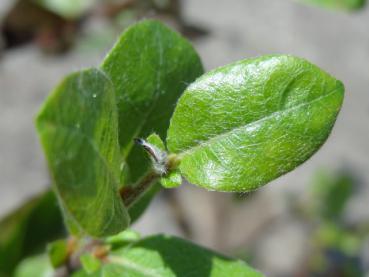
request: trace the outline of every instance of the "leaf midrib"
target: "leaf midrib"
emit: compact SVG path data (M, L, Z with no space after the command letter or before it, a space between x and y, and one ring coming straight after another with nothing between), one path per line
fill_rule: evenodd
M159 61L158 68L156 75L157 82L155 90L153 94L154 100L153 98L153 103L152 103L147 111L148 112L144 114L142 121L137 127L135 133L130 141L130 143L128 143L126 147L123 147L123 157L126 162L128 160L127 159L131 153L132 148L134 144L133 138L139 136L141 132L144 128L147 123L148 119L152 114L156 107L158 103L158 99L160 98L160 90L162 89L161 74L162 76L161 71L160 71L162 67L164 62L163 59L163 45L162 45L160 30L158 29L156 33L156 37L159 50Z
M254 124L264 121L268 120L268 119L278 115L293 111L298 109L312 104L330 96L336 92L337 91L339 91L339 87L335 87L333 90L326 94L316 98L308 102L301 104L298 105L291 108L280 110L273 112L270 114L255 121L250 122L244 125L239 126L222 133L209 138L205 141L203 141L198 144L178 153L179 158L181 159L185 156L193 152L199 148L204 147L219 139L228 135L235 131L251 126Z

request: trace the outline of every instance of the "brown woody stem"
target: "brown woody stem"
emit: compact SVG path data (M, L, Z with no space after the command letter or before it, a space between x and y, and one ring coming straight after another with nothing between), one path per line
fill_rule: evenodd
M120 190L120 194L122 199L124 203L127 208L131 207L136 201L140 199L147 190L159 179L160 175L153 171L149 171L136 185L128 187L124 187Z

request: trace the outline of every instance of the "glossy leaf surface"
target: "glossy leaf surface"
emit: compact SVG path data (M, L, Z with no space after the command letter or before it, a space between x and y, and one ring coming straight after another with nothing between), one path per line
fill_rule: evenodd
M93 236L105 236L115 234L127 227L129 222L129 218L118 192L121 159L118 142L118 118L113 85L103 72L97 69L90 69L69 75L54 91L47 100L37 118L37 128L46 154L56 193L70 229L74 233L86 233Z
M326 140L334 124L342 103L344 89L342 83L310 63L300 58L281 55L279 56L266 56L242 61L219 68L205 74L190 85L177 104L168 133L167 145L170 151L178 154L181 159L180 172L192 183L214 191L248 191L253 190L292 170L313 155Z
M187 85L202 74L202 66L199 57L189 42L173 31L158 21L147 20L138 23L127 29L107 56L101 67L111 79L115 88L119 114L119 140L122 152L127 161L128 171L128 180L122 180L122 183L133 183L146 173L149 166L149 160L146 155L142 155L142 149L134 145L133 138L138 137L144 138L154 131L163 139L164 139L175 104ZM127 178L125 173L123 178Z

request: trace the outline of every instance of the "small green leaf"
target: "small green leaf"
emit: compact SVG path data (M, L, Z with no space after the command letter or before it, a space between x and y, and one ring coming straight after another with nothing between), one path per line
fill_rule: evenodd
M119 140L122 152L127 162L128 175L130 180L121 179L124 184L135 182L146 173L150 165L149 160L139 147L134 147L133 138L138 137L145 138L154 130L164 139L175 104L187 85L203 73L201 62L196 52L188 41L158 21L146 20L134 25L127 29L107 56L101 67L111 79L115 87L119 116Z
M184 240L170 236L159 235L146 238L127 247L115 251L109 256L110 264L104 265L103 270L103 276L106 277L120 276L125 277L131 276L138 277L147 277L149 276L156 277L196 276L217 277L237 277L241 276L250 277L258 277L263 275L250 267L245 263L239 260L234 260L211 251Z
M85 14L96 2L95 0L35 0L33 1L39 4L45 8L67 19L75 19Z
M321 6L321 7L333 9L349 10L356 10L360 9L364 7L366 3L366 0L301 0L301 1Z
M18 266L15 272L14 277L29 277L33 276L42 277L53 277L54 275L54 271L50 264L48 257L45 255L39 255L41 256L36 256L28 258L22 261Z
M342 104L344 88L342 83L305 60L293 56L280 55L278 56L266 56L242 61L219 68L205 74L190 85L178 102L168 133L167 145L170 151L179 155L181 162L179 167L182 174L192 183L211 190L244 192L253 190L292 170L312 156L326 140L330 133Z
M101 261L95 257L91 254L90 253L86 253L81 256L80 259L83 269L89 274L91 274L97 272L101 267Z
M160 136L155 133L152 133L154 134L150 134L147 138L146 141L151 144L155 146L159 149L163 151L167 150L165 148L165 147L164 143L160 137Z
M42 108L37 118L37 129L46 155L53 180L56 193L70 229L74 233L85 233L96 237L112 235L121 231L129 225L129 217L118 192L121 159L118 142L118 118L113 85L103 72L97 69L90 69L69 75L51 94Z
M163 187L168 188L172 188L179 187L182 183L182 177L179 170L175 170L171 172L168 175L161 178L160 181Z
M160 182L164 188L174 188L180 186L182 182L182 178L180 172L176 169L172 171L168 173L169 174L160 178ZM147 142L148 142L157 147L162 151L166 151L164 143L161 139L157 134L152 134L147 138Z
M48 244L47 249L48 255L51 263L54 268L60 267L62 265L67 261L68 257L68 244L66 240L58 240Z
M114 248L121 247L138 240L140 239L140 235L138 232L131 230L128 229L116 235L108 237L105 240L105 242Z
M54 194L50 191L46 191L28 201L23 205L10 214L0 222L0 276L10 276L16 266L23 258L36 252L44 250L48 242L55 239L60 236L64 235L65 230L63 225L63 221Z

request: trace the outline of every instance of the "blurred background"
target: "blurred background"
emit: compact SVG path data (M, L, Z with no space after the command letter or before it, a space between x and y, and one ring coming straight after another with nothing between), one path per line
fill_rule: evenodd
M343 107L331 136L321 150L302 166L251 194L232 194L208 192L188 184L176 189L163 191L156 197L143 217L134 225L134 229L145 235L165 232L190 239L202 245L245 260L268 276L369 276L369 37L369 8L356 3L344 5L342 0L335 6L333 0L323 7L290 0L97 0L0 0L0 218L4 217L29 199L43 191L50 183L43 154L35 132L33 117L49 92L67 73L99 63L126 26L141 18L158 18L179 31L191 40L198 51L207 70L241 59L267 54L279 53L296 55L307 59L343 81L347 90ZM0 260L3 235L6 230L0 228Z

